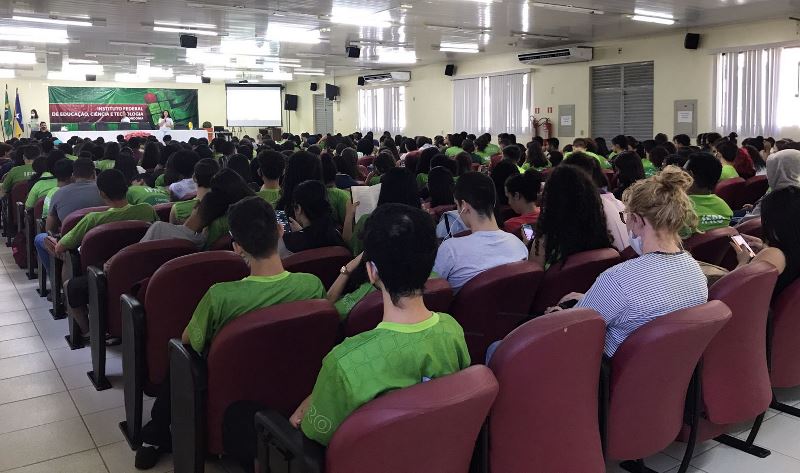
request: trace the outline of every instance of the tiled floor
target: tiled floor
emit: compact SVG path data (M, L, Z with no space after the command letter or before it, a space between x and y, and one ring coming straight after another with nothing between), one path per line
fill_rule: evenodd
M54 321L47 310L49 304L35 292L36 281L30 281L14 263L9 249L0 242L0 472L31 473L111 473L134 472L133 455L116 425L124 418L120 357L117 349L110 350L107 368L113 388L99 393L91 385L85 373L91 369L89 348L71 351L62 337L67 333L66 320ZM711 440L697 446L690 473L800 473L800 419L770 410L757 439L758 444L773 451L769 457L760 460ZM684 450L683 445L677 443L647 460L648 466L660 472L676 472ZM208 462L205 470L210 473L232 473L236 470L220 462ZM793 405L800 405L800 389L780 392L780 399ZM151 471L159 473L172 471L172 464L167 458ZM616 465L608 463L608 473L623 472ZM749 425L740 428L736 435L745 436ZM148 411L153 400L146 400L144 410Z

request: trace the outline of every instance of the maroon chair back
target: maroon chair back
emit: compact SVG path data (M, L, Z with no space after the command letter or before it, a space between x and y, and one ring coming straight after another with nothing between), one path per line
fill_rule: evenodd
M674 441L682 426L685 401L689 383L699 359L711 340L732 315L730 309L721 301L711 301L705 304L667 314L640 327L623 342L611 360L609 408L607 430L607 458L620 459L640 459L661 451Z
M226 233L218 238L208 249L208 251L233 251L232 240L230 233Z
M701 376L702 394L707 420L719 425L738 423L751 420L768 409L772 396L766 357L767 321L771 297L779 274L773 265L765 262L757 262L737 269L717 281L709 290L709 300L718 300L726 304L732 311L732 317L713 339L703 354L703 367Z
M612 189L615 187L616 181L616 174L614 170L612 169L603 169L602 172L607 181L609 187L607 188Z
M357 167L360 177L361 176L359 180L362 181L369 175L369 171L366 166L359 164Z
M769 188L769 184L766 175L759 175L748 179L745 183L742 199L742 204L754 204L766 194Z
M45 198L39 198L36 202L33 211L34 222L39 220L42 218L44 202Z
M463 286L454 299L451 311L453 316L463 327L472 362L474 364L483 362L488 345L504 337L514 329L519 321L500 314L527 314L544 274L543 269L535 262L521 261L503 265L487 270L473 278Z
M359 158L357 162L357 165L366 167L370 166L373 162L375 158L374 156L365 156L360 158Z
M740 209L743 205L743 201L745 189L745 180L739 177L720 181L715 188L715 194L727 203L731 209L736 210Z
M634 249L630 246L627 246L620 254L621 262L627 261L638 257L639 256Z
M84 273L89 265L100 267L122 249L140 241L149 228L150 223L141 221L118 221L100 225L89 230L81 241L80 250L81 269Z
M498 383L489 369L484 366L473 366L454 374L388 393L373 400L356 410L342 423L333 436L326 453L326 473L346 473L371 472L394 473L423 472L467 472L477 436L498 391Z
M175 258L196 252L195 246L187 240L179 239L161 240L135 243L122 249L106 262L104 271L107 279L106 301L107 329L112 336L121 337L122 333L122 324L120 308L120 297L130 292L134 285L151 276L165 263Z
M145 347L147 368L145 392L153 392L153 387L162 384L168 368L168 343L171 338L180 338L198 303L212 285L219 282L239 280L249 275L249 270L242 258L232 252L216 251L209 251L176 258L162 265L149 280L144 298L146 331Z
M432 215L434 223L438 223L444 213L449 211L456 210L456 205L444 205L440 206L434 207L427 211Z
M761 217L748 220L734 227L740 234L748 235L759 238L763 238L763 233Z
M172 207L175 204L172 202L168 202L166 203L158 204L153 207L157 214L160 220L164 222L169 222L169 218Z
M597 404L598 382L605 337L605 321L592 309L572 309L538 317L517 328L506 337L491 359L489 365L497 378L501 389L491 411L489 425L490 452L489 460L492 472L604 472L604 463L599 430Z
M334 346L337 333L338 314L330 303L324 300L311 300L278 305L252 312L237 318L224 326L212 341L207 358L208 376L207 419L208 451L215 454L222 454L222 424L225 411L233 402L244 400L257 401L284 414L288 417L312 390L324 358Z
M8 213L9 223L12 224L10 228L15 230L7 230L16 234L17 218L16 202L25 202L26 198L31 186L27 180L25 181L16 183L12 188L9 195L9 199L10 209Z
M73 228L74 228L81 219L87 214L93 212L99 212L103 211L108 210L108 206L101 206L99 207L93 207L82 209L77 210L69 214L61 224L61 229L60 231L62 236L69 232Z
M490 169L492 169L503 159L503 155L501 154L497 154L490 157Z
M300 252L283 259L283 264L285 269L290 272L299 272L312 274L317 276L322 282L325 287L329 288L339 276L341 268L353 259L353 256L349 249L340 246L313 249Z
M381 322L383 315L383 307L382 292L374 291L366 296L354 306L344 323L343 331L346 338L374 329ZM449 313L453 297L453 291L446 279L434 278L427 281L425 285L423 296L426 307L432 311Z
M796 280L782 291L772 303L771 350L770 376L772 386L776 388L793 387L800 385L800 320L797 309L800 305L800 280Z
M738 231L730 226L711 230L701 233L694 234L683 242L685 249L690 252L696 260L719 266L722 265L727 253L732 250L730 244L731 240L731 236L738 235Z
M541 314L549 307L556 306L562 297L572 292L585 293L591 286L602 272L622 261L619 253L614 248L604 248L579 253L569 256L563 265L559 263L554 264L544 273L544 277L532 305L532 314Z

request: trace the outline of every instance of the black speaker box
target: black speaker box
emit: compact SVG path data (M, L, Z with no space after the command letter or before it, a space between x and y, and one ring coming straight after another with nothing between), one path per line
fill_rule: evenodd
M347 57L350 58L359 58L361 53L361 49L359 47L349 46L346 49Z
M447 64L445 68L445 75L448 76L454 76L455 74L456 69L455 65L451 64Z
M685 37L684 45L685 49L695 50L698 49L700 40L700 34L692 33L687 33Z
M198 40L196 36L187 34L181 34L179 37L180 42L180 46L184 48L196 48Z
M364 77L360 76L358 78L358 86L363 86L365 85L365 81Z
M202 76L201 78L201 82L204 84L208 84L211 83L211 78L209 77Z
M96 81L96 75L90 74L86 74L85 79L87 81Z
M296 111L298 106L298 95L285 94L284 110L291 111Z
M318 90L318 84L313 82L310 85L310 90L313 92Z

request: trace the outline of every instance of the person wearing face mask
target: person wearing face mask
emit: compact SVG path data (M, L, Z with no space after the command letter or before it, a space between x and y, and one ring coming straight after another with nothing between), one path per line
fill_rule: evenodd
M683 250L679 233L687 226L693 229L697 227L699 221L687 192L693 181L690 175L675 166L669 166L656 176L635 183L622 194L626 209L620 216L627 226L631 246L640 256L617 265L602 273L585 295L570 294L561 301L579 299L575 307L586 307L596 310L606 322L605 354L611 357L628 336L638 328L659 317L675 311L703 304L708 300L707 281L697 261L687 252Z
M34 133L38 130L39 126L39 117L38 113L35 109L31 109L30 118L28 125L29 137L33 138Z

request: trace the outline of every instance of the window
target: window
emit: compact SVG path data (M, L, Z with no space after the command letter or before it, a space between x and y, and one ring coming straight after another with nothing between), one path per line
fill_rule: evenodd
M388 130L392 135L403 134L406 126L405 87L401 86L390 87L360 89L358 93L358 130L364 133L371 131L378 134Z
M770 135L777 134L779 116L787 122L793 119L791 111L784 109L783 114L778 112L779 97L787 93L788 81L781 77L782 47L720 53L715 58L714 105L714 117L713 128L724 135L734 131L744 136Z
M454 130L477 134L488 133L496 134L504 132L524 135L530 133L530 73L515 73L454 80Z
M653 135L653 94L654 66L653 62L596 66L591 68L592 103L591 116L591 128L593 136L609 139L621 134L634 137L640 140L651 139Z

